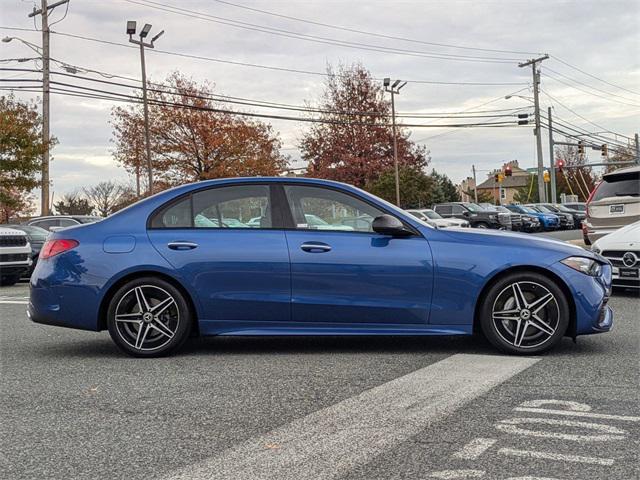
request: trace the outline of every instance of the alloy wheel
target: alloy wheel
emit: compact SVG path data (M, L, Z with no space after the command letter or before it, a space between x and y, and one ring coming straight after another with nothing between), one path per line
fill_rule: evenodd
M115 321L116 331L123 341L133 348L140 351L151 351L160 349L169 343L174 338L180 322L180 318L178 306L172 295L162 288L152 285L139 285L126 292L119 301L115 311Z
M515 347L524 349L538 347L551 339L557 331L560 321L560 310L557 299L548 289L539 283L528 281L511 283L501 291L494 302L492 310L492 321L496 331L503 340Z

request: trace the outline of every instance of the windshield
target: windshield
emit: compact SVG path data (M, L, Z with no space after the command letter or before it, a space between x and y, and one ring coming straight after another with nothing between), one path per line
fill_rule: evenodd
M564 212L571 213L575 211L563 205L556 205L556 208L561 211Z
M511 211L505 207L503 206L495 206L494 209L499 212L507 213L511 213Z
M527 213L533 214L540 213L530 207L520 207L521 209Z
M432 210L424 210L420 213L422 213L427 217L431 219L442 219L443 217L434 211Z
M605 180L599 184L593 196L592 201L597 201L606 198L612 197L631 196L636 197L640 196L640 172L630 172L629 174L625 174Z
M82 224L93 223L103 219L102 218L97 216L79 216L77 217L73 217Z
M546 213L553 213L553 211L546 207L541 205L538 205L534 208L541 212Z
M464 206L472 212L482 212L486 210L474 203L465 203Z

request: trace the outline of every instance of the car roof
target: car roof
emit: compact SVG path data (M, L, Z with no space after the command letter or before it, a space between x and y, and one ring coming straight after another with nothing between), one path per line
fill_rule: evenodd
M623 175L631 173L639 173L640 171L640 166L633 166L631 167L623 168L615 170L615 171L604 174L603 177L604 180L608 180L616 177L617 176Z

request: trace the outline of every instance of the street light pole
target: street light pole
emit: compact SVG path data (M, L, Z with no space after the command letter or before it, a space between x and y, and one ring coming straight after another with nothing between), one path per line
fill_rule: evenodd
M142 78L143 102L145 140L146 155L147 159L148 194L153 194L153 174L151 153L149 119L147 93L146 69L145 56L145 47L154 48L154 43L158 38L164 34L164 30L154 36L148 44L144 40L148 35L152 27L150 24L145 24L139 35L140 40L133 39L133 36L136 32L136 21L127 21L127 34L129 34L129 42L139 45L140 49L140 54Z
M532 66L533 80L534 105L535 123L535 129L537 156L538 189L540 202L546 202L546 194L543 176L544 174L544 166L542 150L541 125L540 116L539 95L540 73L538 69L538 63L549 58L549 54L544 56L524 62L519 64L519 67Z
M556 180L554 146L553 134L552 111L551 107L548 107L548 135L549 139L550 159L550 187L551 191L550 198L551 203L556 203L557 199L557 185Z
M392 86L390 78L384 78L383 84L385 88L385 92L391 93L392 119L393 145L394 164L395 176L396 204L399 208L400 204L399 168L397 146L397 132L395 112L395 95L400 93L400 89L404 87L407 82L401 83L401 80L395 80Z

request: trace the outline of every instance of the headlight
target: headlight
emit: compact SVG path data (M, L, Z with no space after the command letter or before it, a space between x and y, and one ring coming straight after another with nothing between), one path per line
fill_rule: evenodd
M591 248L591 251L598 254L601 254L602 252L601 248L599 246L598 242L594 242Z
M522 219L526 221L530 221L533 219L529 216L523 216Z
M498 217L495 215L489 215L489 219L492 220L494 220Z
M591 276L598 276L602 273L602 268L601 264L594 260L588 258L582 257L569 257L561 261L564 265Z

